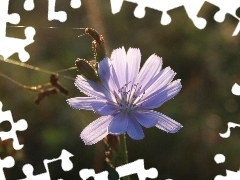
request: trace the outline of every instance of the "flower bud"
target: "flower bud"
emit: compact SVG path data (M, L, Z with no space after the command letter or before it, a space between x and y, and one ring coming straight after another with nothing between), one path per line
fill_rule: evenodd
M84 59L80 59L78 58L75 62L75 63L81 74L85 76L87 78L92 80L96 80L98 78L97 74L96 65L94 64L97 64L93 62L91 63Z
M106 53L105 49L104 40L103 36L101 35L95 30L91 28L86 28L85 31L85 33L90 35L94 40L92 41L92 45L95 57L96 62L100 62L102 60L106 57Z

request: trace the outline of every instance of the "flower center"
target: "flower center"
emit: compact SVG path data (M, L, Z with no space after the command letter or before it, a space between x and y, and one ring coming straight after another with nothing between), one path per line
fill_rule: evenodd
M138 103L141 99L143 96L145 92L142 92L141 94L141 85L137 84L129 85L132 83L130 82L126 84L123 87L118 90L118 92L114 92L117 103L119 106L122 112L127 113L129 113L136 109L139 105Z

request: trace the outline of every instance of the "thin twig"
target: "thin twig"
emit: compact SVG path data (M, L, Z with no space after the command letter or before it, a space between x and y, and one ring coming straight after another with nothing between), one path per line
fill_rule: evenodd
M2 73L1 72L0 70L0 76L1 76L7 79L13 83L19 86L31 91L35 91L40 92L41 89L46 86L51 85L50 83L47 83L43 85L33 86L28 86L20 83L11 78L6 75Z
M0 56L0 61L16 65L22 67L33 70L41 72L48 74L57 74L59 76L63 77L67 79L75 80L76 79L68 76L63 75L59 75L58 73L70 70L76 69L76 67L71 67L67 69L55 71L55 72L50 71L34 66L27 64L28 63L19 62L15 60L11 59L7 59L5 60L1 57Z

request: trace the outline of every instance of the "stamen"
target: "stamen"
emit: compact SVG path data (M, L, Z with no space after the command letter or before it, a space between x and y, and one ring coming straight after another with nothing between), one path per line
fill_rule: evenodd
M128 87L131 82L130 82L126 84L118 90L118 93L114 92L114 93L116 100L117 103L123 112L128 113L132 111L138 107L137 103L140 101L145 93L145 91L143 91L143 93L140 94L140 92L142 92L142 87L139 83L131 85L131 88L128 88Z

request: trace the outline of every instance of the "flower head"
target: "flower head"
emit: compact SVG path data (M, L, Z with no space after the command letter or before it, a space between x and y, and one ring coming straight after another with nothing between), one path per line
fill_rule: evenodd
M141 56L139 49L129 48L128 53L123 47L113 51L110 59L108 58L103 59L99 64L98 73L102 83L102 86L80 75L77 76L75 83L78 89L90 97L76 97L67 100L71 107L79 109L92 110L98 113L102 116L91 123L83 130L80 136L87 145L93 144L101 140L109 134L118 135L122 134L126 132L131 138L138 140L143 138L144 134L141 126L149 128L154 126L169 133L176 133L182 126L181 124L161 113L151 110L159 107L165 102L177 95L181 88L180 80L172 81L176 73L169 67L162 69L162 59L154 54L149 57L139 72Z

